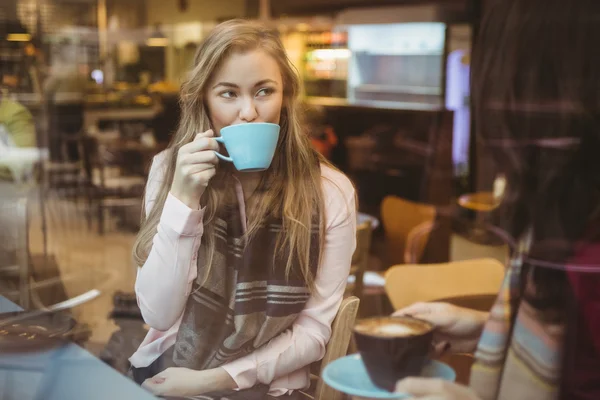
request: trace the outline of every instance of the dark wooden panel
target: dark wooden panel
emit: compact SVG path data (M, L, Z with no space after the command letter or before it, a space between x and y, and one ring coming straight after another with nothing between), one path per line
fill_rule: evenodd
M246 0L245 15L244 17L247 18L251 19L255 19L259 17L259 4L260 0Z
M435 1L419 0L277 0L271 2L271 10L274 17L285 15L299 15L322 14L332 14L347 8L388 6L407 5L418 5L437 4L447 6L454 8L464 9L466 0L439 0Z
M435 205L438 209L436 228L432 233L423 258L429 262L446 262L449 257L449 241L451 228L449 216L445 215L452 205L453 183L452 149L453 115L452 111L443 111L389 110L354 106L326 107L327 123L333 127L339 139L339 144L333 151L332 161L353 179L357 189L360 210L378 217L381 202L386 195L395 195L411 201ZM348 161L349 148L347 138L365 135L375 138L375 146L367 149L369 154L366 168L352 166Z

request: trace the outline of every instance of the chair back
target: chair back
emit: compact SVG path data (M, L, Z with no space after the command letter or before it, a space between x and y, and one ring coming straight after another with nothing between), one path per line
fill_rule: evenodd
M320 370L321 374L325 366L331 362L346 355L347 354L358 309L360 301L357 297L352 296L344 299L332 324L332 332L331 337L327 345L325 354L321 362ZM314 400L340 400L344 398L343 394L326 385L321 377L318 381L314 395Z
M390 268L386 274L385 290L394 308L400 309L416 302L428 302L457 297L493 295L497 294L504 278L505 268L499 261L489 258L435 264L411 265L400 265Z
M363 289L363 277L368 265L372 234L373 230L371 221L367 220L359 224L356 229L356 248L352 258L352 262L351 266L350 275L354 275L355 279L354 284L349 287L350 292L359 299L362 299Z
M84 102L57 103L49 99L48 106L49 123L48 138L48 145L50 156L50 160L54 162L75 162L80 161L80 157L78 145L76 138L81 134L84 124Z
M426 247L432 232L437 225L435 221L426 221L415 227L410 231L406 239L404 253L404 264L416 264L420 262L423 256Z
M396 196L386 196L382 202L381 207L381 216L385 234L388 262L390 264L400 264L405 262L405 253L407 246L407 241L412 230L425 224L430 227L436 219L436 210L434 206L430 205L412 202ZM412 246L412 251L420 252L420 254L414 254L410 257L416 262L420 260L431 230L423 230L419 228L419 245Z
M132 164L141 164L138 159L137 154L133 154L120 148L118 143L105 142L101 141L96 137L87 135L82 138L84 161L84 169L89 180L94 186L103 190L109 189L105 186L110 186L109 181L113 184L117 183L125 187L136 186L135 196L141 195L146 182L144 177L140 174L133 172ZM134 185L130 185L133 181Z
M19 304L22 308L29 309L29 280L30 276L29 253L29 236L28 193L13 192L6 186L2 186L2 193L0 193L0 225L4 229L0 229L0 294Z

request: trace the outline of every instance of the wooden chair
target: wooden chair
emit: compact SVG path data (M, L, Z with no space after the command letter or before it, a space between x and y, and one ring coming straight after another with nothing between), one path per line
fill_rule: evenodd
M53 98L48 101L48 128L45 132L46 136L43 141L48 147L50 159L42 164L45 187L45 192L52 191L61 196L78 197L82 191L82 167L81 162L82 156L81 152L80 139L83 134L84 106L82 102L63 104L56 103Z
M360 301L357 297L352 296L344 299L332 324L332 334L326 349L325 355L321 361L315 365L318 368L320 376L325 366L331 362L346 355L347 354L352 335L352 329L354 325ZM320 400L342 400L344 395L325 384L322 378L312 375L310 380L316 380L316 386L313 396L301 391L305 399Z
M65 276L59 275L51 277L44 276L51 270L47 269L49 260L45 255L32 255L29 246L30 216L30 209L32 201L36 195L36 188L24 189L17 189L13 186L7 186L0 184L0 226L4 229L0 229L0 294L25 309L45 309L47 305L54 304L68 299L60 297L60 292L64 290L64 286L72 279L69 275ZM82 273L76 284L70 282L70 286L80 288L89 282L89 273ZM112 278L112 274L108 274L107 278L101 279L104 284L114 284L117 278ZM50 303L46 303L41 298L58 297L58 299ZM97 283L94 288L98 287ZM46 292L44 296L42 292Z
M20 195L16 193L14 194L2 193L0 200L0 224L3 228L0 232L0 294L17 303L23 308L29 308L30 296L29 281L30 277L29 224L28 193Z
M373 230L378 226L379 222L373 217L363 215L363 220L359 219L356 235L357 243L356 249L353 255L351 268L346 289L346 295L355 295L364 305L363 301L368 297L373 300L376 309L377 315L382 315L383 311L383 296L385 296L385 291L384 287L385 279L381 272L368 270L368 266L370 257L370 250ZM365 314L359 310L359 314Z
M436 210L434 206L412 202L396 196L386 196L382 202L381 207L382 222L384 227L387 250L388 261L391 265L405 263L418 263L422 256L429 237L430 232L434 229L436 216Z
M397 252L400 262L415 263L421 258L431 231L434 229L436 212L433 206L421 205L407 201L395 196L387 196L382 203L381 212L385 230L388 249L388 259L396 260L395 255L390 258L389 254ZM365 265L356 264L353 258L353 265L364 269L351 272L355 277L355 282L352 288L353 294L363 301L366 295L373 299L377 315L383 315L385 290L385 279L383 273L374 271L366 271L366 265L368 261L368 256L364 261ZM361 232L361 226L357 230L357 249L354 255L355 258L361 260L362 249L361 242L370 246L371 238L366 232ZM404 213L414 214L414 206L422 210L427 218L417 217L418 224L414 226L413 216L405 218ZM401 258L399 254L404 254Z
M105 231L105 210L125 209L129 207L135 207L140 205L147 179L143 176L126 172L127 161L123 152L116 146L112 148L110 143L100 143L96 137L86 136L83 141L84 145L84 163L87 177L90 183L89 202L96 212L98 232L102 236Z
M400 265L390 268L385 275L386 282L385 286L386 292L394 308L400 309L416 302L429 302L443 299L447 300L456 297L492 295L496 296L498 292L505 274L505 266L495 259L486 258L437 264L409 265Z
M373 227L372 229L371 221L364 221L357 226L356 233L356 239L357 243L355 251L353 255L350 273L349 279L346 292L350 293L360 299L362 299L363 293L363 278L368 266Z

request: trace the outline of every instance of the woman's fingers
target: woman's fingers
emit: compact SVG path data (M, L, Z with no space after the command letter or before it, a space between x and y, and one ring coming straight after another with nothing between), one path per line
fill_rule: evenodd
M411 399L426 400L451 400L446 397L447 396L437 395L430 395L422 397L414 397Z
M394 316L399 316L406 315L426 321L434 325L437 329L437 333L441 333L445 332L449 329L453 329L454 326L461 321L461 310L446 303L434 303L416 303L395 313Z
M141 386L146 389L154 393L156 393L157 384L158 385L159 385L165 382L165 378L158 377L154 376L156 377L149 378L144 381Z
M202 172L208 170L215 170L215 165L211 163L202 163L198 164L194 164L191 166L190 173L193 174Z
M393 313L393 316L415 316L418 314L422 315L430 312L430 303L419 302L411 305L407 307L401 309Z
M219 149L217 141L213 138L214 133L210 130L197 134L193 141L184 145L178 150L174 175L170 190L172 194L186 205L192 209L197 209L201 197L209 183L210 179L215 176L215 165L219 164L215 151Z
M206 151L210 150L215 151L219 150L219 144L214 138L210 137L199 137L193 141L183 146L182 145L182 150L186 153L193 153Z
M439 341L441 342L433 343L432 346L433 357L439 357L443 355L448 352L451 348L451 345L449 341Z
M424 378L407 378L398 382L396 386L396 392L410 394L418 398L425 396L442 395L446 393L445 386L446 382L440 379Z
M193 140L198 140L199 138L206 137L214 137L214 131L212 129L202 132L197 133Z
M468 387L440 379L424 378L407 378L398 382L396 386L396 392L406 394L412 395L412 398L423 400L479 400L478 396Z
M184 145L180 148L180 152L185 153L191 153L203 151L207 150L211 150L215 151L219 149L219 145L214 138L214 134L212 130L207 131L198 133L195 137L191 142Z
M199 164L194 164L186 165L182 167L182 173L191 178L195 180L201 177L201 175L205 175L205 178L211 178L215 175L216 171L215 166L209 163L203 163Z
M201 151L199 152L189 153L180 155L181 159L180 162L184 165L211 164L212 167L217 164L219 160L214 151Z

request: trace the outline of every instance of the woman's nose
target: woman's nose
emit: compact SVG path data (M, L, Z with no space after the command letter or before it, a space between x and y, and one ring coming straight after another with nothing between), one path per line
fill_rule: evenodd
M240 112L240 119L246 122L250 122L254 120L258 117L257 109L256 108L253 100L247 99L249 100L244 100Z

